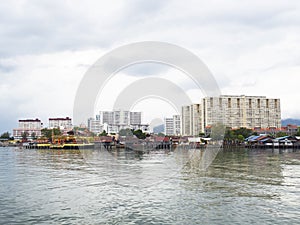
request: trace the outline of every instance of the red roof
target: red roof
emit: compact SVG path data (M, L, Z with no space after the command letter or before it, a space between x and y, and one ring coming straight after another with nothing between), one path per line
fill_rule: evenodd
M113 138L112 136L101 136L100 139L101 142L112 142Z
M71 120L71 118L67 117L65 118L49 118L49 120Z
M22 120L22 119L18 121L21 122L41 122L41 120L40 120L36 118L37 119L26 119Z
M290 128L298 129L298 126L296 125L288 124L287 127Z
M164 137L156 136L155 139L156 142L168 142L169 141L169 137Z

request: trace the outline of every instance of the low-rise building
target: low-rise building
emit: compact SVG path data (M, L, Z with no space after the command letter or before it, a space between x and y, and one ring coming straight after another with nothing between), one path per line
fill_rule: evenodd
M103 132L104 128L104 125L100 123L102 122L96 117L96 119L94 118L89 118L88 121L88 127L89 131L93 132L94 134L98 134Z
M267 134L275 136L279 133L284 133L291 136L296 135L298 131L298 127L299 126L295 125L288 124L287 126L283 126L278 128L279 127L266 127L268 128L257 127L253 128L253 131L259 134Z
M40 137L41 135L41 130L43 126L43 124L40 119L36 118L37 119L20 119L18 122L18 128L13 129L13 135L14 139L19 140L24 139L22 138L26 137L26 139L32 139L36 137Z
M49 128L51 129L56 128L60 128L62 130L68 130L72 129L72 122L71 118L67 117L65 118L49 118Z

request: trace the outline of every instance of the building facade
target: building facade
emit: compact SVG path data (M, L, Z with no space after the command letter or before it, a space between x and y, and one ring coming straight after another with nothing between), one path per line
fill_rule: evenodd
M104 126L105 125L101 124L100 118L96 116L96 120L95 118L89 118L88 121L88 127L89 131L90 131L98 135L98 134L103 132L104 128Z
M141 112L130 112L130 124L132 125L136 125L134 124L138 125L142 123L141 118Z
M102 124L113 124L114 122L114 113L111 111L100 111L99 115L101 123Z
M22 119L18 121L18 128L13 129L13 136L16 140L20 140L21 139L25 136L28 138L26 139L32 139L36 137L40 137L41 135L41 129L43 128L43 124L40 119Z
M223 124L226 126L234 129L242 127L251 129L258 128L281 128L281 114L280 99L267 98L263 96L228 95L222 95L218 97L206 97L201 100L201 104L195 104L188 106L182 106L182 135L197 135L200 133L205 133L206 128L216 124Z
M164 118L164 127L165 135L173 135L174 133L174 122L173 118Z
M113 111L100 111L99 116L100 120L100 124L101 124L105 125L106 131L106 132L111 133L118 133L120 130L129 128L130 129L141 129L146 131L147 130L148 132L148 125L144 124L141 123L141 112L134 112L123 110L117 110Z
M271 99L264 96L256 96L234 95L223 95L218 97L207 97L202 100L202 125L201 130L204 130L206 126L210 126L214 124L221 123L233 129L243 127L251 129L256 128L266 128L270 127L281 128L281 116L280 99Z
M175 135L179 136L181 133L181 119L180 115L173 115L173 125L174 135Z
M173 117L171 118L165 118L164 121L164 127L165 135L180 135L181 129L181 122L180 115L173 115Z
M71 118L67 117L65 118L49 118L49 126L47 126L51 129L56 128L58 128L62 130L68 130L72 129L72 122Z
M181 130L181 134L184 136L189 136L190 134L191 129L190 126L190 119L191 121L190 113L191 109L190 111L190 106L182 106L181 117L181 123L182 121Z
M181 134L185 136L192 136L199 135L199 134L201 131L201 112L202 112L201 108L201 104L191 104L193 105L184 106L182 107L181 118Z

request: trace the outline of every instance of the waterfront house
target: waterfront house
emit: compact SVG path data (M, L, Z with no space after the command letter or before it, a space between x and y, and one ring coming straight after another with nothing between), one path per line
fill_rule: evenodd
M285 137L280 137L275 139L278 140L279 144L279 146L290 147L294 145L295 142L296 144L297 140L295 137L291 136L283 136Z

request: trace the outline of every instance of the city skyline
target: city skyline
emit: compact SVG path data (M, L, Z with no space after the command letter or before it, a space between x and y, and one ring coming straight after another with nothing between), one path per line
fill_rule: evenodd
M100 57L119 46L137 41L152 40L172 43L188 49L202 59L212 72L223 94L261 95L281 98L282 110L282 118L300 118L300 110L296 103L300 95L296 92L299 82L300 33L298 23L300 17L298 1L280 2L269 2L253 1L249 4L229 1L220 5L213 2L186 4L180 1L136 3L134 7L119 1L119 4L94 2L81 5L49 1L31 3L11 1L1 5L0 9L3 19L0 59L0 133L12 130L16 125L17 118L39 118L45 122L49 114L55 117L67 115L72 116L72 108L78 84L89 67ZM97 105L102 107L101 110L111 110L115 98L127 86L142 77L149 76L165 78L180 86L194 102L204 96L191 80L181 72L167 66L152 64L141 64L132 66L118 72L107 84L101 95ZM150 121L151 117L163 119L162 114L168 117L174 114L178 114L170 104L156 99L145 99L134 106L133 110L141 110L150 112L144 116ZM103 9L107 14L98 13L99 8ZM166 90L172 93L172 89Z
M210 96L202 98L197 104L185 105L181 106L181 114L170 117L164 117L164 134L169 135L197 136L201 133L207 133L211 126L218 124L222 124L233 129L245 128L250 129L269 129L274 130L281 128L281 104L279 98L268 98L264 96L228 95L222 95L218 96ZM49 118L48 128L61 127L64 129L69 130L76 126L82 127L83 125L89 129L92 133L99 134L105 131L109 133L119 133L120 130L129 129L140 130L151 133L155 127L151 127L150 123L142 124L142 112L124 110L120 109L111 111L100 111L93 117L87 118L87 123L81 124L76 124L72 125L72 119L68 117L64 118ZM25 120L19 120L19 127L13 130L14 136L21 136L24 126L23 122L30 122L25 126L31 126L32 123L38 122L41 129L43 125L39 119L29 119Z

